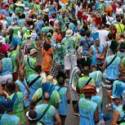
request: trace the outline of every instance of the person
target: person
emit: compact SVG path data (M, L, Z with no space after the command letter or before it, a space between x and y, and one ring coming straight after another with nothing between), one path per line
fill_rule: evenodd
M15 83L7 83L5 87L5 88L9 95L8 98L13 101L14 99L13 106L13 114L14 114L20 118L20 121L22 125L25 125L26 119L25 120L24 109L24 102L23 98L24 100L23 93L18 91L16 93L16 87Z
M123 42L121 43L120 43L118 51L117 55L118 53L118 55L121 59L124 58L125 52L125 43Z
M26 78L30 75L34 73L36 73L35 68L35 67L37 64L36 60L37 50L35 49L31 49L30 51L30 55L25 55L24 58L24 63L23 61L24 65L23 63L24 70L26 77Z
M104 47L100 44L99 37L99 33L97 32L95 33L93 33L94 44L90 47L89 51L89 55L91 58L91 66L94 67L98 67L99 69L98 65L101 63L98 59L101 55L103 53Z
M104 46L105 47L107 43L106 44L107 37L109 33L109 31L104 27L106 26L102 27L104 26L100 27L99 27L97 31L95 31L99 33L99 36L100 44Z
M111 125L116 125L117 124L124 125L125 121L124 122L124 117L125 111L124 113L125 108L124 110L125 106L124 108L125 104L123 102L122 104L118 106L116 110L113 112L113 116L112 120Z
M44 92L44 97L43 95L44 99L42 104L39 104L34 107L34 111L36 112L38 116L37 117L39 122L42 122L47 125L54 125L56 122L57 125L61 125L61 120L58 113L57 112L54 106L52 106L49 102L50 96L48 92ZM47 110L43 117L41 119L41 117L43 114L45 110Z
M69 91L68 93L68 87L64 84L67 84L65 82L65 78L66 78L65 74L60 72L59 74L58 72L57 79L58 84L55 88L59 93L61 101L60 101L59 105L58 110L62 123L62 125L65 125L65 120L68 114L68 110L69 106L68 108L68 102L70 102L69 93L68 95Z
M118 13L116 16L117 24L116 22L115 26L117 30L117 33L123 33L125 28L124 27L124 26L121 21L121 17Z
M6 56L5 54L1 54L0 67L0 74L1 82L4 83L2 82L6 83L8 81L6 80L12 81L13 79L13 74L12 76L13 71L13 67L11 58Z
M119 73L119 69L120 61L121 61L120 57L118 57L116 53L117 53L118 43L116 41L112 41L110 47L110 55L106 57L105 62L103 66L104 69L103 76L105 79L114 80L116 80L118 77ZM112 65L107 66L111 61L114 57L116 57L112 63L110 64Z
M7 53L9 49L9 45L5 43L4 37L0 36L0 53L4 54L8 54Z
M125 57L123 58L122 59L120 65L120 73L119 78L123 81L125 81Z
M87 92L87 88L86 91L83 91L84 97L80 98L79 102L79 106L80 120L80 125L89 125L87 124L91 125L95 125L95 120L96 120L94 116L96 116L97 120L98 118L98 114L97 105L93 100L92 102L91 98L93 94L94 93L89 93L89 89ZM96 88L92 85L88 85L91 87L88 89L93 88L93 89ZM83 90L86 88L88 87L86 85Z
M42 65L41 63L42 70L48 74L49 74L50 71L52 66L53 60L52 62L53 53L53 49L51 48L50 41L46 41L44 44L42 50L41 48L42 61Z
M88 60L86 62L85 61L83 67L82 67L83 69L81 69L81 76L79 77L78 83L76 84L76 91L78 91L79 92L80 89L82 89L86 84L92 84L92 85L95 85L95 83L93 79L89 77L89 72L90 72L90 69L89 68L90 68L90 64L91 62ZM84 68L83 67L84 67Z
M61 100L60 101L60 96L58 92L55 88L56 85L54 85L54 81L55 81L51 75L48 75L46 80L45 83L43 83L41 87L36 90L32 97L32 101L38 103L38 104L42 102L43 98L43 92L46 91L50 93L50 102L54 107L58 108L59 104Z
M116 41L112 41L110 47L109 46L110 50L109 55L106 57L105 62L103 66L104 70L103 75L104 81L102 85L103 87L103 95L107 101L102 103L104 104L105 106L106 104L106 108L112 101L111 97L112 93L112 90L113 82L119 78L120 60L121 61L120 57L118 57L116 53L117 53L117 49L118 45ZM114 61L113 59L114 57Z
M0 84L0 113L1 117L0 121L0 125L20 125L20 119L17 115L13 114L13 102L7 98L9 98L9 95L8 94L5 90L5 84Z
M68 31L67 29L66 35L62 41L63 51L65 51L64 56L64 69L65 69L67 73L67 77L69 78L70 72L74 65L75 67L77 65L75 51L75 42L72 37L73 37L72 34L73 36L73 31L69 29Z

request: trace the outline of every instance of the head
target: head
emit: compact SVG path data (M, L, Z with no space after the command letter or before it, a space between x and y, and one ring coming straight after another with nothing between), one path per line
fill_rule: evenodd
M117 51L118 49L118 44L116 40L112 40L110 47L110 49L114 55Z
M84 66L83 70L83 74L87 76L89 75L90 71L90 70L89 66Z
M5 88L6 90L10 95L16 91L16 84L12 82L8 83L6 83Z
M40 65L37 65L35 68L35 70L39 75L42 71L42 69Z
M36 57L38 53L36 49L31 49L30 52L30 56L35 57Z
M27 112L26 115L29 125L37 125L34 123L37 123L36 119L37 121L37 112L33 110L31 110Z
M99 39L95 40L95 46L99 47L100 43Z
M66 76L64 72L59 72L56 78L57 78L58 84L61 86L63 86L65 83Z
M125 52L125 42L121 42L123 43L120 43L119 50L121 52Z
M45 42L43 46L46 51L50 49L51 47L50 43L46 42Z
M43 93L44 99L45 101L49 101L50 97L50 93L46 91Z
M121 22L121 16L117 14L116 17L117 22Z
M114 97L116 98L112 98L114 104L117 105L121 104L122 98L120 97Z
M91 33L90 31L86 31L86 37L90 37Z

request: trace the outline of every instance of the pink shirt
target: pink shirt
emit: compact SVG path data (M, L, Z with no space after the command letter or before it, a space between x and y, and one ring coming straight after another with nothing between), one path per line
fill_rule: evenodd
M7 44L2 44L2 46L0 46L0 53L6 54L9 49L9 45Z

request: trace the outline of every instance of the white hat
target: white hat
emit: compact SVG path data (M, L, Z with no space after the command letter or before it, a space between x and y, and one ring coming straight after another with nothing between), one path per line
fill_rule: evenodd
M37 51L36 49L31 49L30 51L30 55L32 55L38 52Z
M66 36L72 36L73 32L72 30L68 29L66 32Z
M50 82L54 84L57 84L57 82L52 75L48 75L46 79L46 82Z
M49 8L47 8L43 10L43 12L48 13L49 12Z
M26 6L20 1L18 1L18 2L14 4L17 6L22 7Z

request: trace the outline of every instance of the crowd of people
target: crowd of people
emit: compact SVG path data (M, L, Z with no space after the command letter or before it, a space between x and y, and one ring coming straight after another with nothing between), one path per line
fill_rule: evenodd
M66 125L66 120L71 114L79 118L77 125L125 125L125 13L125 0L0 0L0 125Z

